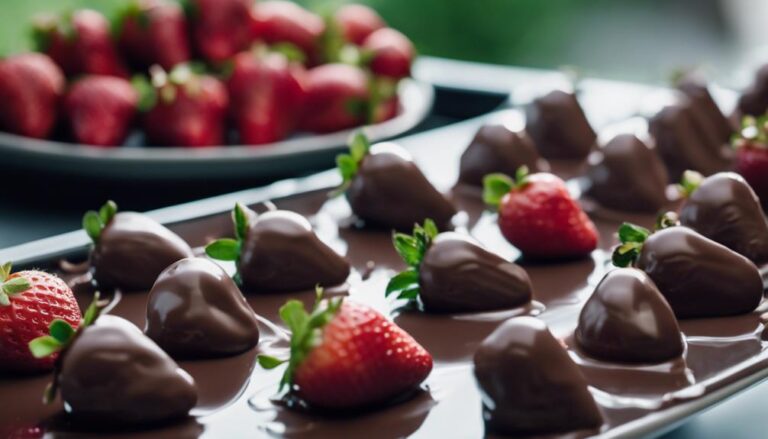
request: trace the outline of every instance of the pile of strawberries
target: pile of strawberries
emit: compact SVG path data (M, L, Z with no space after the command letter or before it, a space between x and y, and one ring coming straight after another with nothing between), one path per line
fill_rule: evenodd
M62 138L83 144L106 147L121 145L134 127L142 127L148 145L198 147L221 145L228 143L259 145L283 140L297 130L326 133L394 118L399 108L396 91L398 81L409 75L415 51L408 37L387 26L377 13L366 6L351 4L342 7L325 19L289 1L217 0L132 0L112 23L96 10L77 10L67 14L35 18L34 27L35 42L39 53L24 53L0 60L0 130L35 138Z

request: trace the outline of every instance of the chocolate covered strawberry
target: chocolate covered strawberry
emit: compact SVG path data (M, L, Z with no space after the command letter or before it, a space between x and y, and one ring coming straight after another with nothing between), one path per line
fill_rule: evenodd
M368 226L380 227L399 230L410 230L414 224L420 224L430 217L440 230L452 229L451 220L457 211L450 201L433 186L413 161L408 152L393 143L382 143L371 146L365 135L358 132L350 141L350 153L337 156L337 164L344 183L337 190L338 194L344 193L354 214Z
M409 268L391 279L386 290L386 296L397 292L398 298L421 303L426 312L465 312L488 311L517 307L531 300L531 284L528 276L523 268L486 250L470 237L454 232L440 233L432 220L425 220L424 226L416 225L411 236L399 232L393 235L394 247Z
M0 130L35 138L45 138L52 130L57 120L59 103L65 87L65 79L61 70L47 55L35 53L28 53L9 57L0 61Z
M736 150L736 159L735 170L744 177L760 199L764 206L768 206L768 116L764 115L757 118L748 116L743 119L741 129L738 136L733 139L733 146Z
M290 358L285 360L263 355L259 357L259 364L269 369L288 363L280 385L281 390L286 388L314 408L337 410L358 409L385 403L415 390L428 377L433 365L432 356L407 333L373 309L361 304L337 298L317 302L311 311L307 312L300 301L290 300L280 310L280 315L292 334ZM318 299L323 294L319 290Z
M238 203L233 210L233 219L236 239L221 239L213 242L206 247L206 253L214 259L235 261L237 266L236 278L246 292L266 292L297 291L311 289L316 285L335 286L345 282L350 272L350 264L316 236L308 219L294 212L279 210L270 211L257 216L253 211Z
M300 50L309 64L316 64L318 60L320 39L325 29L324 21L317 15L290 1L278 0L258 1L253 8L253 30L255 37L271 45L291 45Z
M560 259L586 256L596 248L598 238L595 226L576 201L570 196L564 182L557 176L547 173L539 173L528 175L527 167L520 167L514 179L502 174L492 174L485 177L483 198L487 204L498 209L498 222L500 230L504 237L522 252L525 257L536 259Z
M28 345L35 338L48 334L48 326L55 321L62 321L76 328L80 321L80 309L70 288L63 280L51 274L34 270L11 273L11 263L0 266L0 320L2 327L0 334L0 371L26 373L49 370L53 368L55 357L40 359L36 358L29 352Z
M34 33L38 50L48 54L63 70L69 76L84 74L94 74L127 77L128 73L111 38L111 27L109 21L99 12L88 9L83 9L58 16L42 16L37 18L35 22Z
M275 142L286 138L297 126L301 117L306 96L304 85L305 73L303 66L290 60L282 53L268 52L262 48L236 55L232 62L232 71L227 81L227 85L231 101L230 111L240 137L240 143L255 145Z
M186 0L184 4L190 22L192 39L196 51L206 60L216 63L224 61L239 52L248 48L253 40L252 19L252 1L248 0Z
M119 15L116 30L118 46L132 66L139 69L145 69L156 63L168 71L178 64L188 61L192 55L189 43L189 32L187 20L183 10L178 3L168 0L131 0Z
M212 76L195 73L188 65L182 64L167 73L158 66L152 69L153 103L148 104L149 108L144 116L144 128L148 142L153 145L164 146L201 147L224 145L226 132L226 119L229 100L226 88L222 82Z
M355 66L343 64L326 64L309 70L307 74L306 87L307 94L306 105L307 110L303 116L301 127L306 130L321 133L337 131L358 126L369 120L370 104L369 80L363 70Z
M69 129L75 141L85 144L97 146L116 146L122 144L125 139L138 111L139 94L129 81L119 77L91 75L78 80L70 89L64 99L64 111Z
M149 338L130 322L120 317L100 314L106 303L98 301L98 294L86 311L81 323L77 329L62 320L54 320L49 327L50 334L37 338L29 343L29 349L36 358L50 358L55 354L59 354L53 380L46 390L44 396L45 402L51 402L59 392L66 409L66 417L71 421L116 427L138 427L185 418L197 402L197 389L191 376L181 368Z
M376 75L394 79L399 79L410 75L411 65L415 55L415 50L412 43L407 37L397 30L390 28L382 28L369 35L364 41L361 47L369 59L369 68Z
M340 29L345 40L356 45L362 45L366 38L374 32L386 26L386 24L377 12L368 6L361 4L348 4L339 8L334 15L335 23Z

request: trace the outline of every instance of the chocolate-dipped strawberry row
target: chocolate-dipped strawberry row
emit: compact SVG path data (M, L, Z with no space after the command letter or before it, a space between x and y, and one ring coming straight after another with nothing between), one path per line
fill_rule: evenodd
M174 420L185 417L197 402L197 389L192 377L183 370L159 347L130 322L117 316L100 316L104 303L98 302L98 294L85 312L79 327L75 329L63 320L54 320L50 325L50 335L40 337L30 342L29 347L35 357L42 358L58 353L52 384L46 389L45 400L51 402L59 391L68 416L76 422L102 427L141 426Z
M529 302L532 295L529 277L523 268L486 250L469 237L455 232L439 232L433 221L427 219L423 226L415 225L412 236L397 232L393 236L394 247L409 267L391 279L386 290L386 296L396 293L398 298L421 303L426 312L467 312L488 311L513 308Z
M668 215L658 231L653 232L635 225L624 223L619 230L620 245L613 252L613 263L620 267L633 265L648 274L679 318L715 317L742 314L753 311L761 301L763 293L762 278L755 264L745 257L687 227L677 225L676 221Z
M93 276L99 287L107 289L116 288L127 291L149 290L161 272L171 264L181 259L193 256L191 248L184 240L164 226L146 215L134 212L118 212L115 202L109 201L98 212L90 211L85 214L83 220L83 227L94 244L90 254L90 262Z
M409 153L394 143L381 143L371 146L365 135L359 132L350 141L350 153L337 156L337 165L343 179L343 183L336 193L344 193L354 214L368 226L380 227L399 230L408 230L416 223L421 223L428 218L433 219L440 229L451 229L451 218L457 213L454 206L429 181L413 161Z
M556 90L537 98L526 107L526 130L532 139L540 154L547 159L582 160L586 158L594 147L597 137L577 99L575 94L560 90Z
M343 283L350 274L350 263L318 238L308 220L295 212L280 210L269 211L259 215L237 202L232 214L236 239L220 239L209 244L206 248L207 255L214 259L229 261L235 261L237 269L235 279L248 292L276 292L297 291L311 289L316 285L333 286Z

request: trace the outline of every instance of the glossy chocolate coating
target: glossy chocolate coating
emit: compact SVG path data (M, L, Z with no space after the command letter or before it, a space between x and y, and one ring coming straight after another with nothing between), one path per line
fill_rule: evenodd
M179 260L193 255L190 246L176 234L147 216L139 213L131 212L118 212L103 230L91 254L91 261L94 277L100 288L118 288L125 291L149 290L160 273L171 264Z
M493 432L511 435L530 435L598 428L602 422L602 417L588 389L584 376L565 350L549 331L545 323L532 317L511 318L497 328L481 345L474 357L474 372L482 393L483 401L483 415L487 428Z
M765 219L759 199L747 182L738 174L728 172L713 175L705 179L683 204L680 213L681 224L690 227L705 236L724 245L732 250L745 256L757 264L768 262L768 224Z
M709 175L726 170L731 166L732 154L728 148L727 142L720 137L704 112L689 99L682 96L677 103L665 107L650 120L649 130L656 142L656 149L667 167L671 181L677 181L685 170L695 170L705 175Z
M193 379L150 339L142 334L140 330L130 322L119 317L106 315L99 318L94 326L85 329L64 354L60 377L61 395L70 416L79 420L102 425L135 425L150 424L185 417L197 401L197 390Z
M652 234L644 244L636 266L648 274L668 301L678 318L716 317L734 315L751 312L756 308L762 298L762 279L757 268L750 260L720 244L686 227L679 226L662 230Z
M692 73L689 73L680 79L677 84L677 89L686 95L705 117L712 131L721 142L728 143L735 130L728 118L724 115L711 94L705 80Z
M556 90L534 100L526 109L526 129L542 156L548 159L556 159L579 160L586 158L594 146L597 137L575 95L561 90Z
M223 356L240 353L257 345L259 338L259 331L255 315L231 277L216 263L204 258L188 258L176 262L162 272L152 289L148 300L146 334L168 353L175 357L192 358Z
M469 238L455 232L446 232L438 235L426 253L419 269L420 298L426 312L469 312L497 310L517 307L531 301L532 289L529 277L523 268L485 249Z
M637 363L658 363L678 357L683 353L684 347L679 327L673 311L654 283L643 271L632 268L619 268L608 273L600 282L582 309L575 334L575 339L582 350L591 356L605 361Z
M459 181L466 184L482 187L484 176L493 173L501 173L514 176L518 168L524 165L532 172L546 171L549 167L545 160L541 158L530 136L525 131L515 132L503 125L495 124L488 124L480 128L467 148L461 156Z
M761 67L756 73L754 81L742 94L738 102L738 112L742 115L762 116L768 109L768 64Z
M380 143L372 147L368 155L362 160L357 173L346 193L346 197L355 215L369 225L405 231L411 230L416 223L422 224L426 218L432 218L440 230L451 229L451 219L456 213L456 209L426 178L405 150L392 143Z
M297 291L311 289L318 285L326 287L338 285L346 280L350 272L349 262L340 256L317 237L307 219L295 212L280 210L263 213L250 221L250 227L242 247L239 270L245 292L274 292Z
M656 213L667 204L666 189L668 182L668 175L663 163L656 153L635 136L630 134L623 134L615 137L595 155L595 160L591 160L590 167L587 173L590 185L585 193L605 207L620 210L635 212Z

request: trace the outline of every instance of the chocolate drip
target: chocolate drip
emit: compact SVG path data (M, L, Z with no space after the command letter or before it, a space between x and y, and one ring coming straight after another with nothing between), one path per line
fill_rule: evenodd
M127 291L137 291L150 289L161 272L171 264L179 260L193 255L190 246L177 235L162 225L145 215L133 212L118 212L103 230L91 254L91 261L94 277L100 288L117 288Z
M350 264L316 236L309 222L302 216L294 212L280 210L267 212L251 220L249 229L241 250L241 257L238 266L245 292L279 292L304 290L313 288L317 285L326 286L333 286L343 283L350 274Z
M716 174L705 179L683 204L680 213L680 220L682 224L691 228L705 236L724 245L732 250L745 256L757 264L768 262L768 227L757 195L740 175L730 172Z
M433 219L440 230L451 229L451 219L456 213L455 207L430 183L405 150L394 144L387 143L373 145L368 155L363 159L346 195L353 212L368 225L404 230L411 230L416 223L422 224L427 217Z
M167 352L175 357L192 358L224 356L236 354L250 349L258 343L259 333L256 317L235 283L221 267L207 259L199 258L186 258L175 263L162 272L150 293L147 306L147 322L145 333Z
M531 138L524 131L518 132L512 131L503 125L485 125L480 128L467 148L461 156L459 181L466 184L476 186L482 186L484 176L493 173L503 173L509 175L514 175L518 168L524 165L528 167L531 172L545 171L549 169L547 162L541 158Z
M475 374L483 396L483 414L487 428L494 432L512 435L529 435L564 432L598 428L602 422L602 417L588 388L584 376L565 350L549 331L545 323L532 317L519 317L508 320L483 341L474 358Z
M609 272L598 285L595 291L582 308L575 333L575 338L580 348L593 357L608 361L638 363L658 363L678 357L683 353L684 348L679 327L672 309L651 279L642 271L631 268L621 268Z
M762 280L758 269L750 260L720 244L686 227L673 227L653 233L645 242L636 265L650 276L669 303L678 318L716 317L741 314L753 311L762 299Z
M663 163L656 154L634 135L626 134L617 136L604 146L599 153L595 153L596 160L592 161L587 175L591 184L586 193L602 205L609 208L634 212L642 212L655 213L664 207L668 202L666 195L666 187L668 183L668 175Z
M528 276L523 268L488 251L465 236L454 232L439 234L426 253L419 269L420 298L426 312L465 312L498 310L518 307L531 301L531 284Z
M526 109L526 116L527 120L526 129L542 156L548 159L557 159L580 160L586 158L594 146L597 137L575 95L560 90L556 90L534 100Z
M688 74L679 80L677 84L678 90L685 94L695 107L697 107L704 117L716 138L723 143L729 143L735 128L720 109L712 96L706 83L703 79L693 74Z
M143 425L183 418L197 403L197 390L193 379L150 339L144 336L138 328L128 321L118 317L106 315L99 318L94 326L86 328L65 353L59 378L61 395L69 415L80 421L104 425Z

